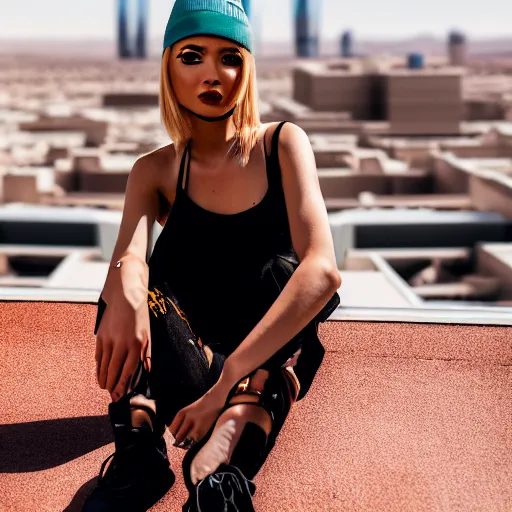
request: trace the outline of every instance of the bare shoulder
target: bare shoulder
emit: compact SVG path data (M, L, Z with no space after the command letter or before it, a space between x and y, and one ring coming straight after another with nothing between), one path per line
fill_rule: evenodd
M283 126L279 135L279 149L289 150L291 148L305 144L307 147L311 147L308 135L301 127L291 122L286 122Z
M271 145L274 134L276 130L280 123L279 121L272 121L274 122L262 123L262 130L264 137L265 146L267 150L267 154L269 155L271 151ZM290 123L285 123L288 124Z
M290 121L286 121L283 126L279 134L278 144L279 152L288 151L294 146L296 147L302 145L310 146L309 138L307 134L302 128ZM279 121L262 124L262 128L265 138L265 144L267 149L267 153L270 154L271 144L275 131L282 122Z
M174 168L174 163L176 159L176 152L174 144L172 143L139 157L135 164L133 169L135 173L145 174L159 190L162 185L162 177L168 175L170 169Z
M299 126L291 122L285 122L282 127L278 139L278 156L281 168L283 174L295 174L298 172L314 172L316 175L316 167L313 149L308 134ZM303 165L306 161L309 165Z

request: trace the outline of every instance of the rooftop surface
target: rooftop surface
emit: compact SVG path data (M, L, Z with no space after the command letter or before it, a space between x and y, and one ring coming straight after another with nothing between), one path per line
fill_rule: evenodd
M321 338L328 352L307 397L294 406L270 456L254 480L257 486L255 505L257 511L449 511L459 510L512 511L512 421L512 327L334 321L321 325ZM0 431L0 511L77 511L94 485L102 461L114 450L107 414L108 397L96 384L94 361L95 338L93 332L96 310L93 304L37 302L0 302L1 364ZM182 452L169 444L169 456L178 481L152 511L179 511L187 496L181 474Z

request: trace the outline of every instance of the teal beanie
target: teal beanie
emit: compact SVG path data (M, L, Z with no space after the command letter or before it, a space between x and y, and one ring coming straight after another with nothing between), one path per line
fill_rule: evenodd
M252 42L251 29L248 18L242 6L241 0L176 0L167 25L164 40L163 50L182 39L196 35L211 35L229 39L252 52Z

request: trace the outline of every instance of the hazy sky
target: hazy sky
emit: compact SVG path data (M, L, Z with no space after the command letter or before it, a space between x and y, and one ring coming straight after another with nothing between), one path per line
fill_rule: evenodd
M454 28L461 29L471 37L490 37L512 35L512 0L488 0L484 2L476 0L432 0L419 2L414 0L359 0L347 2L340 0L321 0L322 36L326 38L337 37L345 28L351 28L359 38L391 38L422 34L430 34L444 37L447 31ZM115 8L118 0L0 0L0 38L20 37L71 38L112 38L115 31ZM261 10L261 33L264 40L273 41L289 39L292 35L292 0L255 0ZM150 0L150 34L152 38L161 38L174 0Z

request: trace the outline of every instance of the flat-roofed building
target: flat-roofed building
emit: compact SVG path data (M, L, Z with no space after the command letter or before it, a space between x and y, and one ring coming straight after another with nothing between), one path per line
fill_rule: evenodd
M104 142L107 135L108 126L107 122L97 121L80 116L60 117L42 116L35 121L25 122L19 124L20 131L37 132L43 132L56 131L60 132L71 131L77 131L86 133L86 145L98 146Z
M372 101L375 97L374 91L381 84L375 75L363 73L360 66L355 63L349 64L344 62L336 63L326 63L318 61L299 63L293 71L293 98L311 109L317 111L347 112L355 120L362 120L381 119L377 112L372 110L376 103Z
M389 133L398 134L455 134L459 132L464 113L462 95L462 70L458 68L436 68L410 69L391 66L374 69L360 61L308 62L298 64L293 72L294 84L293 99L315 111L347 112L355 121L385 120L389 122Z
M481 159L482 162L486 162L490 159L512 158L512 123L502 122L495 126L491 124L486 125L481 122L481 128L475 133L465 133L468 127L464 128L459 136L434 135L415 137L381 135L375 134L366 134L361 137L361 142L366 145L384 150L391 157L406 162L411 166L428 168L431 155L433 151L448 152L460 158L468 158Z
M390 124L390 132L396 134L458 134L460 130L460 123L463 119L463 109L461 71L457 69L443 69L435 70L426 68L414 70L392 70L384 77L384 82L386 109L386 117Z

